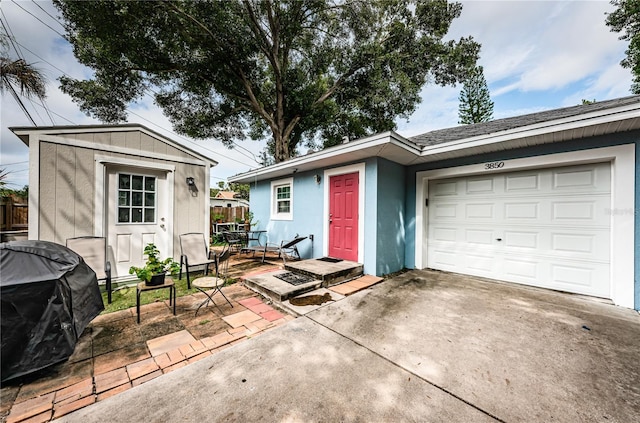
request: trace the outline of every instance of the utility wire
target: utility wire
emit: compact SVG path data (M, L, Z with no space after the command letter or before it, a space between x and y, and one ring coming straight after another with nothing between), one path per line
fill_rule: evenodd
M14 39L16 38L11 29L8 21L2 10L3 20L0 20L4 29L10 36L8 37L19 59L20 59L26 62L24 55L21 49L19 43ZM33 123L37 127L34 120L20 99L18 99L17 94L12 87L12 93L15 99L19 102L21 107L24 112ZM39 97L40 101L48 116L54 126L55 123L48 108L45 103L43 98ZM35 108L33 109L38 116L41 121L43 120L42 118ZM34 105L33 101L28 96L24 96L29 100L32 105Z
M174 134L182 139L216 155L248 167L251 169L253 166L218 152L212 150L185 137L178 134ZM37 20L65 40L66 40L65 36L40 19L40 18L21 6L14 0L11 1L22 10ZM128 108L128 112L165 131L173 133L173 131L165 128L145 118ZM66 76L71 77L67 73L27 48L22 46L28 51ZM251 157L239 150L236 151L258 164L260 164L253 153L233 141L234 146L242 148L254 157ZM62 118L68 122L73 123L69 120L56 113L53 113L57 116ZM148 89L155 94L158 94L150 88ZM55 17L56 22L63 26ZM37 126L32 118L31 120L35 126ZM146 94L153 99L154 98L147 93ZM48 111L45 105L44 107L48 114ZM53 18L50 14L45 11L49 16Z
M57 18L53 16L42 7L34 0L32 0L32 3L35 5L53 20L57 23L63 28L64 28L64 24L60 22Z
M14 0L12 0L12 3L36 19L44 25L53 31L57 34L64 39L66 39L64 35L58 31L53 28L38 17L26 9L21 6Z

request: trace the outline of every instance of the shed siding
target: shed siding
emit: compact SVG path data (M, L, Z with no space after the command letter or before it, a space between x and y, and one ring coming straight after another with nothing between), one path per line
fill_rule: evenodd
M40 176L39 185L39 191L40 195L39 202L39 240L55 241L55 210L57 209L56 198L56 145L42 142L40 146L40 167L39 172Z
M95 195L95 166L93 158L94 154L92 150L79 148L75 149L76 164L75 171L75 180L74 225L74 237L93 235L95 222L95 207L94 203Z
M96 191L95 156L141 160L150 163L175 165L173 211L173 235L174 257L180 257L179 234L189 232L205 232L209 210L208 206L207 177L208 173L206 165L195 165L180 163L176 161L133 157L128 154L95 150L40 141L40 173L39 190L40 202L39 225L39 239L65 244L67 238L95 234L95 197ZM97 143L110 146L117 150L121 147L147 152L172 155L178 159L193 158L190 154L184 152L140 131L90 132L59 135L64 138ZM186 177L195 177L198 192L193 196L186 184Z
M209 211L207 207L203 207L203 196L208 199L208 193L204 192L206 180L206 170L203 166L189 165L177 163L174 178L174 219L173 223L174 229L174 257L180 257L179 235L184 233L193 232L205 232L205 219ZM196 186L198 190L194 196L188 189L186 182L186 177L194 177Z
M43 142L40 147L41 156L40 183L40 239L65 244L67 238L78 236L92 235L94 231L94 170L93 151L66 146Z

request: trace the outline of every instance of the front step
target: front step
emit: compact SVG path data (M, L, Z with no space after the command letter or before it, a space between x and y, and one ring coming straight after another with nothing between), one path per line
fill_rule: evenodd
M245 286L275 301L282 302L299 295L323 287L327 287L357 278L363 274L363 265L358 263L347 261L342 261L335 263L323 261L315 259L286 263L285 270L281 270L255 275L249 275L244 280ZM299 285L293 285L275 277L276 274L285 273L286 271L311 277L312 281Z
M244 278L245 286L277 302L282 302L306 292L320 288L323 282L317 279L310 282L299 285L293 285L278 278L275 275L289 272L285 270L274 271L250 276Z
M319 259L311 259L292 262L285 263L285 269L296 273L309 276L322 281L322 287L329 287L346 281L351 280L363 275L364 266L360 263L344 260L336 262L330 262Z

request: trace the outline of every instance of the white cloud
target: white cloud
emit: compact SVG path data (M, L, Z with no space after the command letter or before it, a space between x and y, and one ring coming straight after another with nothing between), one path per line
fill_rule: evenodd
M453 23L449 38L472 35L482 46L480 64L484 66L485 74L495 102L494 118L501 118L579 103L582 98L602 100L629 95L631 73L619 65L627 45L605 26L605 12L614 10L610 2L525 1L465 1L462 16ZM75 78L89 78L93 72L76 61L70 45L57 34L21 9L18 5L39 17L58 32L64 33L63 28L33 3L34 2L2 2L2 8L13 33L22 46L25 58L43 70L49 78L47 104L50 110L77 124L98 123L82 113L69 97L59 90L57 79L62 72ZM133 111L142 117L131 115L129 121L139 123L216 159L220 164L212 169L213 182L258 166L236 150L229 150L216 141L188 141L172 132L170 123L147 97ZM422 91L423 101L408 121L398 119L398 132L410 136L436 129L458 125L458 96L461 87L426 86ZM7 126L30 126L29 122L10 96L2 95L0 164L27 161L27 148L8 130ZM27 103L27 108L38 110L41 117L36 117L38 125L52 125L42 108ZM240 145L257 154L265 144L247 140ZM37 1L52 16L60 15L51 2ZM27 172L15 173L18 187L27 183ZM68 121L54 115L55 125L68 125Z

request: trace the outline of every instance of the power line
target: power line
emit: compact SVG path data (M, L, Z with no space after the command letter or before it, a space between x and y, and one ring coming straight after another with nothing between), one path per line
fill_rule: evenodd
M50 26L35 15L18 4L15 0L12 0L12 3L33 17L47 27L64 39L65 39L64 35Z
M0 166L8 166L22 164L30 162L28 160L26 161L16 162L10 163L0 164Z
M16 38L11 29L8 21L2 10L2 15L4 18L4 20L0 20L5 31L10 35L9 39L19 59L23 60L26 64L22 50L18 48L20 46L15 39ZM11 86L12 93L14 97L19 103L23 111L33 123L37 127L34 120L24 105L21 100L18 99L17 95ZM38 96L42 105L46 112L52 123L55 124L55 123L45 103L43 98ZM43 120L35 108L34 110L41 121ZM34 104L29 96L24 96L29 100L32 105Z
M64 28L64 26L58 19L53 16L42 7L34 0L32 0L32 4L33 3L41 10L53 20L57 23L62 27Z
M205 147L185 137L178 134L174 134L182 139L202 149L229 160L233 161L242 165L247 166L251 169L254 166ZM38 17L12 0L12 2L22 10L37 20L65 40L66 40L65 36L43 21ZM21 45L16 40L16 43L25 48L25 49L36 57L48 64L58 71L63 75L71 77L67 73L55 65L43 58L26 47ZM136 113L129 108L127 108L129 113L136 116L165 131L173 133L173 131L167 129ZM248 150L235 142L232 142L235 146L245 150L254 157L251 157L239 150L237 152L258 164L260 164L253 154ZM75 123L54 112L50 112L70 123L75 124ZM43 108L49 113L47 107L43 104ZM155 94L158 94L150 88L148 89ZM56 22L63 26L55 17ZM35 126L37 126L32 118L31 120ZM45 11L49 16L53 18L50 14ZM153 99L149 94L145 93L146 94ZM49 116L53 122L50 114Z

